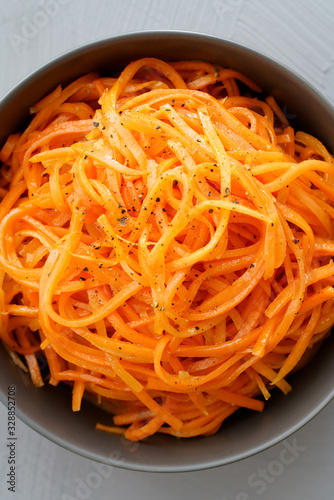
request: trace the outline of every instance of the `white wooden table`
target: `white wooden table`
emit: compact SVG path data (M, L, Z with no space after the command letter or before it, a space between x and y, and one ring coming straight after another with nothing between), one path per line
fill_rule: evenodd
M334 103L334 0L99 0L0 0L0 97L34 69L59 54L83 43L123 32L158 29L178 29L204 32L228 38L248 45L276 58L304 77ZM0 404L0 499L34 500L137 499L153 500L158 498L165 500L179 499L250 500L258 499L329 500L334 497L334 401L311 422L283 443L244 461L216 469L193 473L171 474L152 474L128 471L99 465L63 449L40 436L21 422L17 422L17 486L15 494L7 490L6 410ZM282 460L286 447L295 449L288 460Z

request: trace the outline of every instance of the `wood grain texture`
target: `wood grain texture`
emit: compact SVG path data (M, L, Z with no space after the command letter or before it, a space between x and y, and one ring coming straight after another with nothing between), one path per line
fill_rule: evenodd
M0 97L34 69L59 54L83 43L116 34L131 31L159 29L177 29L203 32L229 38L259 50L284 63L306 79L334 103L334 2L329 0L154 0L26 0L0 0ZM218 469L194 473L168 475L131 472L98 465L86 459L76 456L41 437L18 420L18 440L17 493L8 492L5 475L7 471L6 430L6 409L0 404L0 424L2 431L0 435L0 500L77 500L86 499L99 500L160 499L165 500L188 499L250 500L259 499L328 500L333 498L334 484L333 466L334 462L334 433L332 427L334 416L334 403L331 404L302 429L282 443L252 458ZM288 453L289 447L295 447L295 455ZM285 463L288 455L291 463Z

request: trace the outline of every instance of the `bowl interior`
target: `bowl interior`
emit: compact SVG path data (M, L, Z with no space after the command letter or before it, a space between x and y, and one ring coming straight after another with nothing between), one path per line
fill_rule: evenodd
M226 464L259 452L285 438L315 416L334 397L334 373L331 362L334 346L334 339L329 337L311 362L299 372L289 377L294 390L287 396L276 391L265 407L263 414L241 411L230 418L215 436L178 440L165 435L158 435L147 439L139 444L128 442L122 437L103 433L95 430L96 421L110 425L110 415L85 401L81 412L72 414L70 388L48 386L37 390L27 376L13 365L4 349L0 349L1 370L0 385L0 398L6 403L8 385L16 385L18 416L35 430L62 446L91 459L126 468L155 472L170 472L196 470ZM334 109L313 88L286 68L260 54L234 43L214 37L192 33L170 32L150 32L123 35L91 44L68 53L45 66L26 79L4 98L0 106L0 147L10 133L22 129L29 118L29 108L59 84L63 85L84 74L93 71L110 76L116 73L132 60L144 57L156 57L167 60L197 59L232 67L251 77L262 86L264 93L274 95L290 114L295 115L296 126L315 135L332 151L334 151Z

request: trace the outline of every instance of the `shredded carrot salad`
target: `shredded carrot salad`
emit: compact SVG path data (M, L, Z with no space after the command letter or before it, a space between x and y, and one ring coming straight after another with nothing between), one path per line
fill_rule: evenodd
M110 427L97 423L97 429L124 434L127 439L136 441L158 432L183 437L212 434L219 429L223 421L240 407L262 411L269 392L275 385L286 394L291 388L285 377L300 364L301 357L327 335L334 322L334 160L319 141L306 133L294 131L273 96L261 101L260 87L236 71L201 62L185 61L170 63L148 58L130 63L116 79L89 73L63 89L59 86L30 110L34 116L25 132L11 135L1 150L0 203L0 336L14 362L30 374L35 385L66 383L72 385L72 411L79 411L84 394L114 414ZM40 372L45 358L49 372Z

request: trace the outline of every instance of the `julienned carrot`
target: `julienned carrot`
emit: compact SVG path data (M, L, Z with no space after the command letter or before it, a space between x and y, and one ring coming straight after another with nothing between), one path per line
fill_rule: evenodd
M15 363L25 369L24 360L36 387L43 384L37 357L45 356L50 371L49 384L64 382L73 386L72 410L79 411L85 394L115 414L110 426L97 423L97 428L137 441L157 432L183 437L213 434L239 406L262 412L264 404L257 396L269 399L272 385L287 393L291 388L284 378L299 365L304 353L323 339L334 322L334 229L334 160L319 140L301 131L295 132L271 95L263 102L255 95L261 89L243 74L204 62L184 61L169 64L149 57L129 64L117 79L88 74L63 89L59 86L30 110L35 116L24 132L9 136L0 153L2 165L0 179L0 336ZM246 96L241 96L237 81L250 88Z

